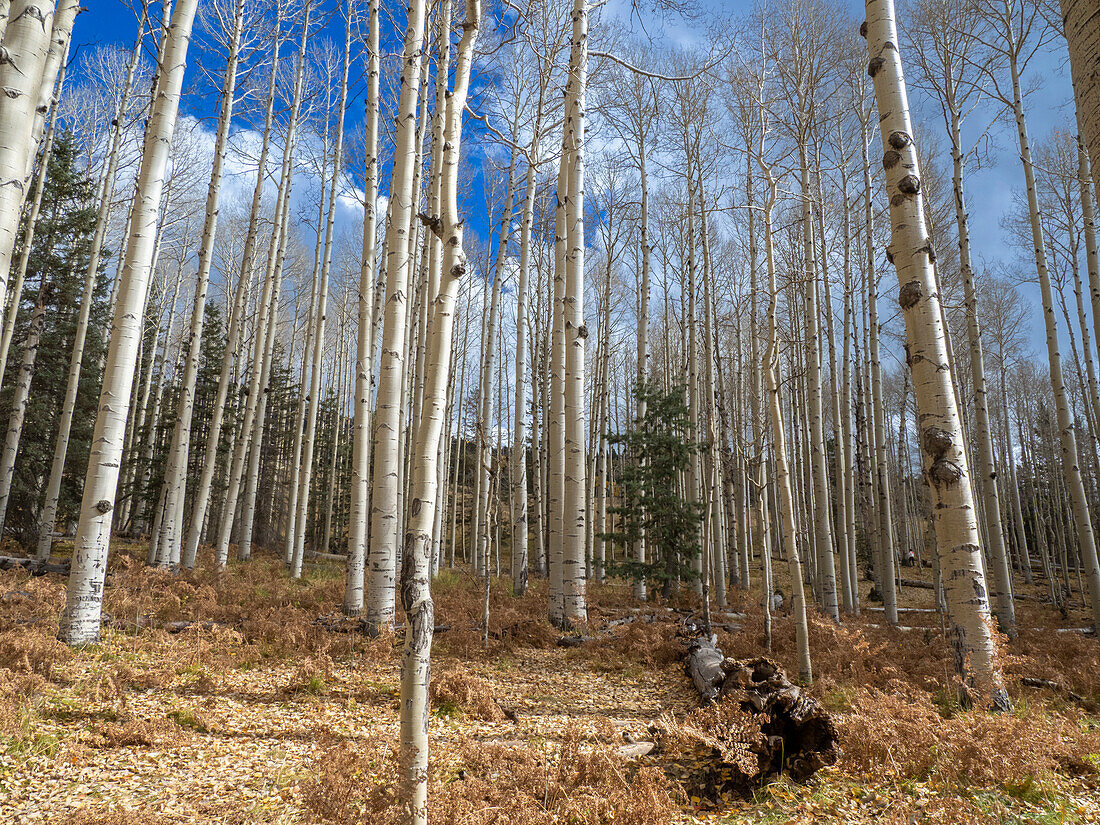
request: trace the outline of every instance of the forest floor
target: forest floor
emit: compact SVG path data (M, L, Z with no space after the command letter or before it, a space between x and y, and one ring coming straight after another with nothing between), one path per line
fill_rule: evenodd
M683 647L675 635L683 614L657 603L642 608L653 620L608 624L637 610L627 585L592 587L590 642L564 649L545 619L545 589L539 581L525 598L512 598L505 581L494 584L488 651L471 617L480 616L479 595L470 578L445 572L435 585L439 632L433 649L432 822L454 825L658 825L663 822L754 823L1095 823L1100 821L1100 642L1073 630L1088 623L1080 605L1066 616L1041 601L1041 587L1022 592L1019 641L1005 647L1005 673L1015 710L1005 714L960 709L937 613L904 612L905 630L889 629L875 609L836 625L816 614L810 617L815 696L834 714L841 737L841 759L801 785L782 778L761 786L750 800L724 800L718 808L688 794L667 769L643 765L616 752L629 739L645 740L653 723L681 724L699 704L682 666ZM54 639L65 587L62 576L29 577L24 571L0 571L0 822L159 825L166 823L389 823L397 815L394 754L397 738L400 635L369 638L334 612L342 600L342 572L337 566L312 566L302 581L292 581L269 556L231 567L228 575L163 573L143 568L138 547L116 547L106 588L104 641L73 653ZM733 593L728 614L716 611L720 649L732 657L761 656L762 611L753 599ZM776 617L772 656L795 676L793 629L789 616ZM902 606L929 610L930 589L904 588ZM1024 677L1048 681L1038 689L1020 685Z

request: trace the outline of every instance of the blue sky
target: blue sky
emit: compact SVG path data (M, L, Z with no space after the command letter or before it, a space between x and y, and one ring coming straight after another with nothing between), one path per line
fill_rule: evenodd
M1027 278L1034 268L1013 249L1006 247L1000 219L1012 205L1012 193L1023 188L1014 129L1008 123L993 128L994 150L980 168L972 169L967 182L972 233L977 261L1006 261ZM1030 132L1033 142L1038 142L1056 127L1071 128L1071 95L1063 45L1059 42L1053 50L1037 58L1029 73L1033 82L1040 82L1041 88L1027 100ZM703 0L700 5L702 16L696 21L662 21L647 14L640 16L630 13L628 0L612 0L608 10L622 22L628 21L636 33L649 35L657 42L685 45L702 42L713 25L742 15L752 3ZM110 43L129 48L136 30L134 13L119 0L86 0L87 10L78 17L74 33L74 45ZM938 111L923 106L919 94L911 94L920 122L932 140L944 146ZM1026 284L1021 290L1032 305L1031 339L1035 352L1042 351L1042 323L1037 288ZM213 96L188 96L180 111L200 118L209 117L213 104ZM349 127L355 127L361 116L361 100L349 103ZM473 210L472 227L482 235L487 232L482 210ZM383 17L384 48L396 49L397 41ZM334 19L329 27L334 40L342 39L341 22ZM862 19L863 4L848 1L855 20ZM468 145L476 144L478 126L473 124L467 137ZM484 199L479 180L472 197ZM190 67L188 84L195 82L196 70ZM396 23L404 25L404 12L397 12ZM975 129L980 115L972 117ZM325 1L326 9L334 5Z

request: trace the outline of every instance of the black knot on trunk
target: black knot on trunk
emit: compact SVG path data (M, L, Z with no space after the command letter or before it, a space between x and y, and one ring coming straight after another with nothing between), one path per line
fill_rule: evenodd
M891 149L885 153L882 161L884 168L888 170L893 168L900 161L901 157L900 153Z
M112 510L113 506L111 502L105 499L98 502L96 506L96 510L101 514L106 514Z
M908 282L901 286L898 297L898 302L903 310L908 310L915 306L923 296L923 287L920 282L915 280Z
M584 323L577 328L577 337L581 339L586 339L588 336L588 331Z
M860 25L859 30L860 36L866 38L868 30L868 26L866 21L862 21Z
M931 466L929 470L929 474L933 483L938 484L953 484L958 482L962 478L963 472L961 467L953 462L946 459L937 459Z
M885 251L886 257L889 263L892 265L894 264L894 256L891 248L887 247Z
M888 138L888 142L893 149L900 150L911 144L911 138L907 133L900 131L893 131Z
M939 459L953 444L953 439L950 433L938 427L932 426L926 429L923 434L924 450L934 458Z
M885 59L881 57L875 57L869 61L867 72L870 77L874 78L885 63Z
M914 175L906 175L899 181L898 186L899 191L907 195L916 195L920 190L920 179Z

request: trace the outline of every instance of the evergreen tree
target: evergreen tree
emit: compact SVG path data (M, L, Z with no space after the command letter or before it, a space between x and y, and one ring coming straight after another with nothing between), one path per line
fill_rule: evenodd
M22 342L26 338L34 305L40 298L46 310L42 335L16 464L6 522L7 531L23 545L34 543L43 491L49 472L65 390L80 301L96 218L94 203L95 183L77 163L78 147L71 133L58 134L49 162L41 211L35 232L13 341ZM83 358L83 365L59 505L57 528L65 531L77 515L80 499L80 483L87 463L101 377L99 364L106 347L109 284L102 277L97 283ZM21 358L10 357L0 398L0 411L5 419L11 408L15 377ZM101 267L105 266L110 255L102 255Z
M701 503L687 500L680 492L680 478L689 468L692 456L698 445L691 436L692 429L683 386L674 387L668 392L642 386L634 391L639 408L646 411L631 432L609 438L611 444L625 446L627 463L620 476L621 504L608 509L620 517L616 522L619 530L601 535L602 539L629 549L644 536L649 554L646 562L637 562L630 553L621 561L608 565L612 574L661 583L665 597L674 594L680 582L690 580L697 575L690 563L699 554L698 531L703 515Z

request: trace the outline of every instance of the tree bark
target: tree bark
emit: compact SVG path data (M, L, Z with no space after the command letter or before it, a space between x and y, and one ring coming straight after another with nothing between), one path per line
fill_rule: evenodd
M197 0L178 0L174 9L162 60L163 69L151 118L148 123L120 283L87 473L85 482L64 611L61 618L59 638L71 646L95 641L99 638L103 588L124 434L139 339L142 331L142 313L150 278L161 192L168 163Z
M917 151L913 141L906 90L898 46L893 0L867 0L865 31L869 54L868 71L873 80L880 123L892 232L888 253L896 266L900 288L899 301L905 319L908 345L907 358L913 376L913 386L922 428L919 435L926 476L932 494L939 560L944 576L956 670L968 685L975 687L995 708L1006 709L1010 704L1001 678L981 561L980 540L959 415L956 405L933 263L934 254L926 227Z

